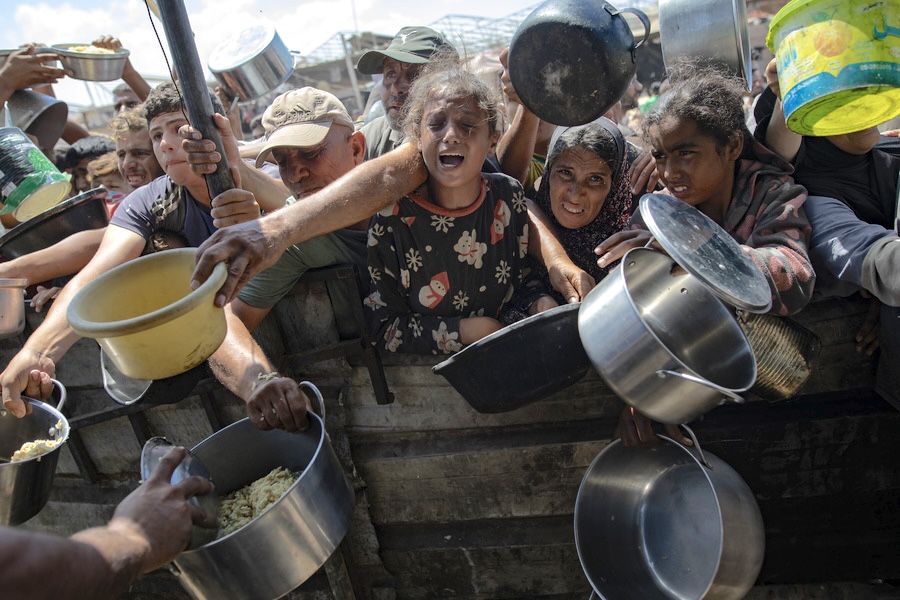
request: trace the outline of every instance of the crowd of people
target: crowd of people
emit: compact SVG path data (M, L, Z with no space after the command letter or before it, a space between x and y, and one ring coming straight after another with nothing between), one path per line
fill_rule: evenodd
M20 417L26 413L21 395L47 396L56 365L78 338L64 317L70 300L89 282L114 267L143 254L184 246L199 248L194 287L206 279L217 262L228 261L228 279L216 297L229 322L226 339L209 361L218 380L245 402L249 419L262 429L304 430L309 401L292 378L281 375L253 338L252 331L307 270L342 263L358 265L364 297L348 297L345 291L329 290L342 337L358 336L349 313L361 302L369 321L369 334L381 351L439 355L452 354L513 322L561 304L580 301L630 249L648 244L651 237L636 206L643 192L667 193L704 213L740 243L768 281L774 316L794 315L815 298L861 293L871 298L881 319L876 343L871 330L859 332L860 349L869 352L881 345L878 392L900 408L894 364L900 354L900 252L896 208L900 147L894 131L882 136L877 129L815 139L786 128L774 60L765 73L768 84L748 116L745 84L711 66L672 65L662 85L633 81L625 96L600 119L575 127L558 127L533 114L519 98L507 71L506 49L491 69L476 68L436 30L418 26L402 28L386 49L365 52L357 63L358 72L380 78L382 115L354 121L338 97L310 86L280 94L254 123L253 139L247 141L211 91L223 153L187 123L178 88L170 82L151 89L128 64L116 96L111 138L97 136L73 126L62 136L69 146L59 165L73 175L72 195L103 185L108 191L109 227L78 233L49 248L0 265L0 277L24 277L32 285L71 275L40 325L0 375L4 407ZM0 101L22 88L42 89L65 74L47 63L57 57L28 45L0 64ZM653 443L652 423L634 411L624 411L617 433L628 444ZM212 198L203 179L225 154L236 187ZM118 40L106 38L98 42L117 48Z

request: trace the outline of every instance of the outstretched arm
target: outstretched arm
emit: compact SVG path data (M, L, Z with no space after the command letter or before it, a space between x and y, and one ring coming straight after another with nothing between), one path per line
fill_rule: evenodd
M802 140L802 136L788 129L783 107L777 73L776 59L772 59L767 66L765 74L768 86L775 94L777 98L771 118L766 132L765 145L771 150L792 164L799 151Z
M198 263L193 276L192 286L197 287L208 278L216 264L225 260L229 264L228 277L216 298L216 305L223 307L252 276L275 263L287 247L359 222L413 190L426 180L427 174L419 149L411 144L405 144L397 149L364 163L318 192L296 203L254 221L219 230L199 247Z
M76 273L89 263L99 247L106 228L79 231L49 247L24 255L5 263L0 264L0 278L24 278L32 285Z
M0 587L4 590L3 597L10 600L75 600L83 598L102 600L117 598L139 575L163 566L185 549L190 541L192 523L209 528L216 526L216 517L204 509L186 504L188 498L212 491L210 481L194 476L171 486L170 481L173 471L186 455L186 449L178 447L169 451L151 476L144 483L121 502L107 525L82 531L68 538L14 528L0 527Z

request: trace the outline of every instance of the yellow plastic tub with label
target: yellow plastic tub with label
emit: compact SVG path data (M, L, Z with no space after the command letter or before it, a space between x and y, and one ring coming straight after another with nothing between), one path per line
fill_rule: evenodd
M803 135L822 136L846 134L878 125L900 115L900 2L896 0L792 0L777 13L771 23L766 43L775 56L785 115L789 129Z

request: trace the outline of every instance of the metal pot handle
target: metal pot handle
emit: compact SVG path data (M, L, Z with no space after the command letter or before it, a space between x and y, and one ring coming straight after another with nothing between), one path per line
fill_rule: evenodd
M665 369L656 371L656 375L660 377L664 377L669 375L674 376L708 387L717 391L727 397L722 400L729 399L736 403L743 403L745 398L728 389L713 383L705 379L693 375Z
M55 408L61 413L67 398L67 393L66 389L60 381L51 378L51 382L59 389L60 393L60 398L59 402Z
M317 400L318 406L314 406L315 411L322 419L324 422L326 413L323 396L318 388L310 381L302 381L297 384L301 388L305 387L311 391Z
M641 46L649 37L651 29L651 25L649 19L646 14L639 10L634 8L617 9L608 4L605 4L604 9L612 16L616 16L622 13L630 13L636 16L641 21L645 28L645 31L642 39L633 46L632 52Z
M685 424L680 424L679 427L681 427L688 435L690 437L693 444L698 453L700 462L706 467L711 470L713 470L713 468L706 459L697 437L690 427Z

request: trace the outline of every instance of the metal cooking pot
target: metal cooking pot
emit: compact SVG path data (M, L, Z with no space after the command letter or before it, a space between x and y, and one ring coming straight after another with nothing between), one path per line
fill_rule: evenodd
M31 406L31 413L20 419L4 408L0 409L0 503L0 525L17 525L25 522L42 510L49 498L61 447L69 436L69 423L61 412L66 400L66 390L59 381L52 380L56 389L52 395L58 399L56 407L37 400L22 398ZM15 463L9 463L8 459L24 444L39 439L55 439L63 441L48 453Z
M207 361L183 373L162 379L152 380L130 378L118 370L114 362L109 359L101 347L100 352L100 367L103 386L109 396L117 403L123 405L129 405L139 402L146 406L178 403L187 397L201 380L210 374Z
M626 447L618 440L606 447L595 459L585 474L577 495L574 516L575 542L582 568L595 591L602 599L615 600L738 600L744 597L756 580L764 558L765 538L762 517L752 491L728 464L700 448L692 432L695 448L687 448L664 436L662 446L654 448Z
M237 36L227 40L213 51L208 61L208 67L217 80L235 94L240 100L245 101L259 97L274 90L285 82L293 72L294 58L273 27L262 25L246 29Z
M17 336L25 330L25 317L24 298L27 279L18 279L0 278L0 339L4 339Z
M567 304L529 317L502 329L469 346L434 367L433 371L444 376L474 409L482 413L496 413L514 410L562 390L579 381L592 367L578 336L578 316L579 304Z
M58 204L54 207L18 225L0 237L0 254L12 259L49 247L74 233L89 229L97 229L107 226L109 218L105 203L107 192L106 188L100 187L85 192Z
M681 269L675 261L663 253L647 248L634 248L626 254L619 265L586 296L579 312L578 327L582 343L593 364L613 391L627 403L656 421L672 424L689 422L727 400L743 402L739 393L749 389L756 379L756 361L746 337L728 308L697 278Z
M50 96L29 90L16 90L7 101L12 125L36 137L41 148L52 149L61 136L66 124L68 116L68 105L64 102Z
M724 66L732 74L745 80L748 91L752 86L752 59L749 40L745 0L659 0L658 15L662 55L667 68L681 60L707 59Z
M261 431L246 418L217 432L192 449L192 453L206 466L220 496L247 486L280 465L301 475L282 498L241 529L201 547L184 552L175 559L173 569L185 589L196 599L228 600L232 599L263 600L279 598L300 585L320 568L335 550L348 530L355 502L353 491L331 446L322 417L310 412L308 430L298 433L289 433L282 430ZM312 383L300 382L301 386L313 391L324 413L321 395Z
M536 8L517 28L509 46L509 76L518 95L526 107L543 120L557 125L572 126L588 123L603 115L620 99L630 84L636 70L635 52L649 36L651 26L646 14L632 8L619 10L602 0L549 0ZM639 18L645 29L643 37L637 43L622 13L631 13Z

